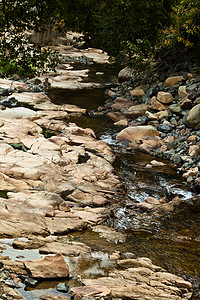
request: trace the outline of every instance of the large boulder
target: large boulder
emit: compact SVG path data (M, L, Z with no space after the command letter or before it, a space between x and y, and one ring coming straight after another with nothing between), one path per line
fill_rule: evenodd
M44 278L48 279L53 278L64 278L68 277L69 273L69 269L67 264L62 254L58 254L51 256L47 256L44 258L40 260L30 261L26 261L24 264L27 270L31 277L36 278Z
M120 83L131 80L133 77L134 79L134 76L135 70L128 67L127 67L123 69L119 72L118 76L118 80Z
M200 104L199 104L195 106L190 110L187 118L187 122L189 126L196 129L200 127Z
M159 136L159 133L156 128L150 125L146 125L148 126L131 126L124 129L116 136L116 140L119 141L125 140L133 142L134 140L139 142L144 136L150 136L152 137Z

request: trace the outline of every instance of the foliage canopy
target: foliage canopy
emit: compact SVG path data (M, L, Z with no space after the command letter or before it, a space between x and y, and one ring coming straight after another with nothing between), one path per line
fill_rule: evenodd
M101 1L95 0L0 0L0 69L4 76L16 72L20 75L33 74L54 69L59 60L57 54L48 49L42 51L38 45L31 44L24 34L25 30L32 30L39 31L43 30L46 24L53 24L54 28L60 30L73 30L84 34L86 45L99 47L108 52L109 55L129 65L141 67L150 60L156 47L174 45L174 43L181 43L186 47L191 47L199 43L200 37L200 0L105 0Z
M30 43L28 37L23 33L27 30L34 30L36 31L43 30L44 25L48 22L55 22L56 18L59 17L59 8L55 5L56 1L20 0L1 0L0 3L0 68L2 77L15 73L25 76L27 75L31 76L39 72L44 72L50 69L54 69L58 61L58 54L49 49L45 49L42 51L40 46Z

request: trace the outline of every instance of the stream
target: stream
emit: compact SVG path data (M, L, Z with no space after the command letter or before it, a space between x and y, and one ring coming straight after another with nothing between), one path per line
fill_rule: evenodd
M53 103L59 104L70 103L88 109L88 115L79 117L74 117L66 120L66 122L74 122L79 126L83 128L89 127L95 131L97 137L108 143L112 148L116 157L114 164L115 172L120 178L122 183L121 195L112 195L112 217L106 221L108 225L124 232L128 235L126 242L120 243L115 243L102 238L100 239L98 234L89 229L81 232L70 234L74 239L83 242L91 247L94 252L93 256L100 257L104 263L101 267L106 270L106 251L115 250L126 252L132 252L139 256L147 257L151 259L153 263L164 268L169 272L176 274L191 282L194 288L194 294L193 299L200 299L200 253L199 249L200 237L200 217L197 213L189 211L183 215L177 213L175 217L167 216L163 218L149 216L147 213L137 214L133 208L134 203L143 201L149 196L160 198L168 194L172 193L187 199L193 196L189 188L170 163L165 161L166 165L160 168L146 169L145 167L153 158L149 155L138 152L129 152L124 145L115 143L115 135L121 128L113 126L106 116L97 113L98 107L103 105L105 101L104 93L105 89L115 84L115 76L120 66L93 65L89 66L84 66L90 69L90 76L84 80L89 81L93 81L101 83L101 87L92 89L78 90L73 91L69 90L52 90L48 95ZM27 299L35 299L47 289L49 294L60 294L55 289L59 282L57 281L39 283L35 288L30 288L25 291L23 286L20 289L21 294ZM12 240L4 240L6 247L2 254L8 256L13 259L37 259L41 257L37 249L31 250L19 250L11 248ZM76 279L72 278L65 282L72 286L77 284ZM83 66L76 64L73 69L83 69ZM99 269L97 270L90 270L91 273L98 275ZM104 74L96 76L96 72L103 72ZM68 261L69 265L73 262Z

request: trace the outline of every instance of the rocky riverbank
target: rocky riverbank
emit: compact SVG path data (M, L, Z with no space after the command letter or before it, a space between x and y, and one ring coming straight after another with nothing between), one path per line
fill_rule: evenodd
M124 141L129 142L128 149L131 151L141 151L153 155L153 156L170 160L177 169L177 172L181 174L194 191L199 192L200 175L199 168L200 163L199 159L200 131L199 132L200 122L199 110L200 104L200 77L194 74L183 72L175 73L161 81L154 75L136 74L125 68L119 74L119 81L124 81L122 84L115 88L106 91L107 100L105 106L98 109L104 112L114 123L114 125L119 127L119 132L116 137L117 142ZM146 168L153 168L153 165L147 165Z
M89 229L97 235L99 239L105 239L115 243L123 243L126 239L126 234L104 225L104 220L110 216L110 205L113 201L113 196L121 189L121 182L115 174L112 164L115 158L111 148L104 142L97 139L94 132L90 128L84 129L69 121L70 117L75 116L81 117L86 114L88 110L69 104L57 105L52 103L46 93L50 83L56 82L56 88L69 88L69 80L72 88L81 88L95 85L84 85L83 78L87 75L85 71L75 72L65 61L56 74L49 74L48 80L43 77L29 81L22 82L16 77L12 80L1 80L0 143L1 182L0 215L0 258L1 262L0 269L1 286L0 291L1 299L26 299L24 288L33 287L45 280L51 281L58 278L60 282L51 294L47 289L42 294L34 295L33 299L92 299L122 299L126 298L149 299L192 299L192 287L191 283L153 264L150 259L142 257L138 258L132 253L121 252L116 250L100 252L94 250L89 239L87 245L71 237L71 233ZM107 58L100 50L84 50L91 54L90 61L94 61L97 53L104 63ZM19 251L17 257L13 258L6 255L10 246ZM122 93L119 87L111 95L112 101L117 102L117 93ZM34 258L31 254L24 254L23 250L36 250ZM155 136L159 135L158 130L150 128ZM81 49L81 56L85 53ZM67 57L63 53L63 60Z

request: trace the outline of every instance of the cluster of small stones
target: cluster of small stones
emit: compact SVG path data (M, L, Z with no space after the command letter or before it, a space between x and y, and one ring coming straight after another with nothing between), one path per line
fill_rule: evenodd
M124 82L116 87L106 91L107 99L104 107L100 107L98 111L102 111L108 115L114 123L114 125L132 128L136 126L153 126L158 132L156 139L148 137L148 140L153 139L155 141L143 141L143 146L141 146L143 140L139 140L133 136L130 138L124 138L131 142L130 146L134 150L138 149L144 152L149 153L158 157L170 160L177 168L178 172L187 180L187 182L198 188L200 181L200 161L199 157L200 137L200 76L189 73L180 74L168 77L163 81L155 80L154 77L145 78L141 75L136 77L133 72L130 75L130 70L124 69L119 74L119 81L128 80Z

